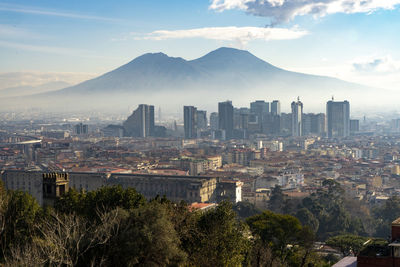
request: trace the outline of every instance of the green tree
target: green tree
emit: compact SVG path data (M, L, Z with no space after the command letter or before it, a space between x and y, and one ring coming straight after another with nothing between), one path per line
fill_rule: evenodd
M386 238L391 235L390 234L390 228L391 222L400 217L400 197L396 196L392 196L394 197L391 197L380 207L373 209L373 215L376 221L376 231L375 235L378 237Z
M228 202L222 202L214 209L202 213L196 224L194 233L186 247L189 258L190 264L196 266L241 266L247 255L249 248L249 244L247 236L247 232L244 224L237 221L235 212L232 209L232 205Z
M120 185L116 186L106 186L87 193L83 192L77 192L76 190L72 189L61 197L55 201L55 210L65 213L70 213L75 212L79 214L87 216L90 218L97 218L97 213L112 210L118 207L128 210L143 206L146 202L145 198L133 188L124 189Z
M289 245L295 245L299 243L299 236L302 230L302 227L298 219L293 216L289 215L276 214L270 211L264 211L262 214L251 217L246 220L253 234L259 236L265 246L271 247L273 256L280 259L285 262L290 253Z
M70 188L68 192L67 192L55 201L54 205L54 209L60 212L69 214L72 213L76 213L80 214L84 213L84 208L86 196L87 195L83 192L79 192L73 188Z
M356 255L358 254L363 247L363 245L368 239L368 238L355 235L346 234L344 235L340 235L329 238L326 242L327 245L331 246L340 250L343 255L343 256Z
M110 243L105 249L111 258L110 264L114 266L166 266L182 264L186 260L186 255L180 248L180 241L169 216L168 210L165 205L155 202L153 202L135 209L131 210L128 218L122 222L117 233Z
M124 189L119 185L115 186L110 186L102 187L97 190L93 191L87 193L85 201L85 209L88 215L92 215L96 209L106 210L110 210L114 209L118 207L128 210L140 207L146 203L144 196L137 192L134 188L130 188Z
M315 232L317 232L319 227L319 222L317 218L306 208L302 208L295 213L295 217L299 219L299 220L303 226L308 226Z
M35 225L41 214L42 210L36 200L30 194L19 191L9 191L6 197L6 201L4 209L4 227L3 232L0 237L0 241L3 257L7 255L11 246L17 246L22 245L30 241L34 233Z
M262 213L262 210L258 209L254 204L247 202L238 202L233 206L233 210L237 213L238 217L242 219L245 219L252 216Z
M268 206L269 209L274 212L281 213L283 210L284 205L285 201L285 196L282 191L281 187L278 185L276 185L272 190Z

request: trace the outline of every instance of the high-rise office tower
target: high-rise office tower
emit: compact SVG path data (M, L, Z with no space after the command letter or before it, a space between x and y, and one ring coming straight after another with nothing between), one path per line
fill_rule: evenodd
M75 125L75 129L74 130L75 134L79 135L83 135L88 134L88 125L80 123L77 125Z
M226 101L224 102L220 102L218 105L219 126L219 129L225 131L225 138L227 139L231 139L233 135L233 106L231 101Z
M302 119L302 135L304 136L312 134L317 135L324 135L325 133L325 114L321 113L317 114L311 113L307 113L309 114L303 114Z
M210 126L211 130L218 130L219 128L219 117L217 112L212 112L210 115Z
M260 120L261 120L262 115L265 114L269 113L269 102L266 102L262 100L258 100L254 102L251 102L250 105L250 112L255 114L259 116Z
M262 100L257 100L257 101L250 103L250 113L255 115L257 124L253 126L257 126L255 133L261 133L263 128L263 118L267 116L269 113L269 102L266 102Z
M280 115L281 113L280 101L278 100L274 100L271 104L271 114L274 115Z
M326 114L327 118L327 129L328 137L331 138L342 137L346 137L350 135L350 106L348 101L336 102L332 100L327 102L327 110Z
M198 110L197 113L197 127L199 130L203 130L207 129L207 112L203 110Z
M360 127L359 126L359 120L352 119L354 120L350 120L350 133L353 134L359 132Z
M296 103L294 100L291 105L292 115L292 136L297 137L303 136L302 135L302 120L303 108L303 104L300 100L299 97Z
M283 136L288 136L292 134L292 114L290 113L281 113L280 120L280 134L285 135Z
M262 125L262 133L270 135L275 135L279 134L281 130L280 128L281 116L277 115L273 115L272 113L268 114L263 116Z
M193 106L184 106L184 130L185 138L188 139L193 139L197 138L197 118L198 120L197 112L197 108Z
M128 118L123 124L126 136L139 137L146 137L153 136L154 130L154 106L151 105L141 104Z

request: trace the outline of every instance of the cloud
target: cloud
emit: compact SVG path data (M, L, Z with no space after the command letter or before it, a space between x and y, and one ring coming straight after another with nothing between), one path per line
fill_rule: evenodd
M272 28L250 27L235 27L210 27L193 29L183 30L174 30L170 31L166 30L160 30L154 31L143 36L135 37L135 39L144 40L162 40L173 39L196 38L200 38L223 41L229 41L240 42L241 44L245 44L253 40L262 40L266 41L275 40L287 40L300 38L309 33L306 31L297 29L297 28L290 29L282 28Z
M258 16L270 18L273 24L289 22L297 16L310 15L317 17L322 17L329 14L342 13L350 14L355 13L371 13L380 9L388 10L396 8L396 6L400 4L400 0L212 0L211 4L208 8L222 12L223 10L240 9L245 11L250 14Z
M389 74L395 72L400 72L400 61L395 60L390 56L386 56L382 57L378 57L366 59L361 59L357 60L352 64L353 68L354 71L362 73L366 73Z
M62 81L71 84L76 84L89 79L93 78L97 75L93 73L84 73L62 72L40 72L27 71L23 72L8 72L0 73L0 90L7 88L21 86L36 86L52 82Z
M52 46L40 45L24 44L24 43L4 41L0 40L0 47L5 47L17 50L21 50L37 52L49 54L54 54L72 56L84 58L92 58L109 59L113 57L110 57L93 54L93 51L88 50L71 48Z
M19 5L15 5L4 3L0 3L0 11L4 11L20 13L49 16L62 17L75 19L92 20L111 22L120 22L123 20L112 18L106 17L81 14L66 12L51 10L43 9L27 6Z

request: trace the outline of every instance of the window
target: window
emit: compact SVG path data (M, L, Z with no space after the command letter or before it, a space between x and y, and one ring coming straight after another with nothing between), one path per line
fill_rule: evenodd
M65 192L65 185L60 185L59 187L59 191L60 195L63 195Z

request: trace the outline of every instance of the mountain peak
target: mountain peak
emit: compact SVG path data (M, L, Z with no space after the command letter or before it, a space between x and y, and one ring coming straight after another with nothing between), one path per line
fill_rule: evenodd
M246 50L243 50L230 47L221 47L215 50L210 52L211 53L229 53L246 54L252 54Z
M235 57L252 57L257 58L249 52L245 50L243 50L227 47L222 47L210 52L204 56L198 59L214 57L215 58Z
M255 71L268 69L276 72L277 68L255 56L246 50L242 50L228 47L221 47L210 52L202 57L192 61L191 62L208 70L220 70L224 69L229 72L231 72L234 70L240 70L245 72L250 71Z

